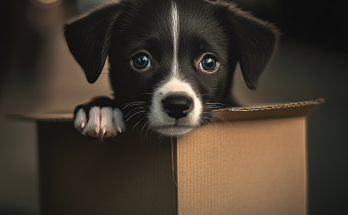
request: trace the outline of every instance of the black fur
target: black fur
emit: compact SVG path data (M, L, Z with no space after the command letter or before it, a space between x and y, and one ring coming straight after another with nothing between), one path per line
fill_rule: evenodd
M136 101L144 101L149 107L154 89L169 78L171 68L173 52L173 41L170 27L171 20L170 13L172 1L176 3L179 12L180 24L179 50L178 50L180 73L182 79L188 80L204 104L214 102L230 105L236 105L231 98L231 91L234 71L237 64L239 62L246 84L251 89L256 89L257 82L276 48L279 32L273 25L255 18L249 13L243 12L234 5L223 1L185 0L123 0L107 4L65 25L65 38L72 54L84 70L88 81L93 84L98 78L102 70L107 56L110 64L109 77L110 83L115 95L114 100L121 105ZM214 53L220 64L219 70L211 74L206 74L196 69L202 53ZM130 61L133 55L141 50L148 51L153 65L147 71L139 72L132 68Z

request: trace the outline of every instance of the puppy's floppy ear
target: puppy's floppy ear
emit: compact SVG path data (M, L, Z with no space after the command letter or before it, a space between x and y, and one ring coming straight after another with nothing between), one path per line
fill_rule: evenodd
M94 10L88 14L78 18L65 25L64 32L65 38L71 53L83 69L89 83L93 83L97 80L101 73L105 63L109 50L110 41L112 36L112 31L115 22L121 11L120 3L110 3Z
M219 4L225 8L225 16L230 26L228 27L232 34L234 47L237 49L236 52L242 73L247 86L251 89L256 89L257 82L263 70L264 70L277 46L278 39L280 34L278 30L274 25L253 17L250 13L244 12L239 9L233 4L219 2L216 4Z

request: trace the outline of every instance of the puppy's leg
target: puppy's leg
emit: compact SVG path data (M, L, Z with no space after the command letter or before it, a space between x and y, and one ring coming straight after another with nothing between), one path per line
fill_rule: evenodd
M122 112L117 108L113 100L106 97L98 97L87 103L83 104L76 107L74 113L74 123L75 127L81 134L95 138L101 141L107 138L116 136L118 132L119 133L125 130L125 125Z

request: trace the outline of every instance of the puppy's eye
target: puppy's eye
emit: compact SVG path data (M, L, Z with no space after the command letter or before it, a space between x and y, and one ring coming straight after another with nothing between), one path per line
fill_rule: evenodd
M151 62L149 57L147 53L143 52L140 52L133 56L132 60L131 60L132 65L135 69L139 70L147 68L151 66Z
M215 56L210 54L206 54L202 59L199 64L199 69L203 71L211 73L216 71L218 67L218 62Z

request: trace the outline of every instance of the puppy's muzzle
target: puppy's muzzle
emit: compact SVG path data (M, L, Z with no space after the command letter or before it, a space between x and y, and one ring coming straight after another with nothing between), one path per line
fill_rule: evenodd
M188 96L184 94L172 94L167 96L162 100L162 102L163 108L169 117L174 117L177 121L178 119L186 117L188 114L193 108L193 103L192 99Z

